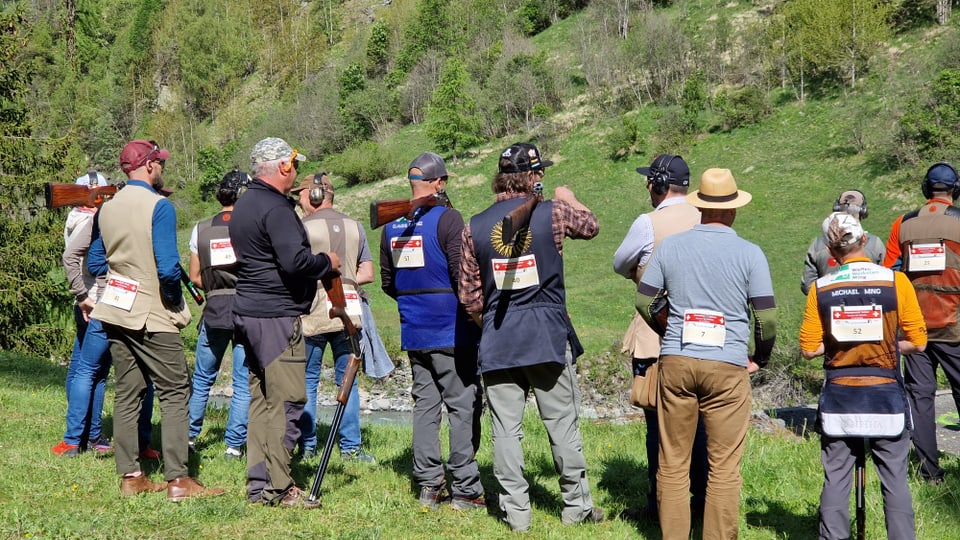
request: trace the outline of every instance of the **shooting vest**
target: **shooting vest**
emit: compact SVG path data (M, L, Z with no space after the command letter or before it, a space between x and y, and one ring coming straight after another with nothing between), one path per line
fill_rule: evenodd
M386 225L384 234L391 251L401 330L401 349L409 351L453 347L457 339L458 300L455 295L448 269L446 256L439 243L437 231L440 218L448 209L441 206L420 208L416 211L413 220L401 218Z
M822 433L835 437L896 437L909 427L906 396L900 374L897 335L899 321L897 296L893 271L866 261L854 261L842 266L835 272L817 280L816 285L819 315L824 331L824 358L825 380L819 401L818 426Z
M319 210L302 219L313 253L332 252L337 254L341 262L341 278L345 297L347 301L346 311L355 327L361 328L361 305L356 276L361 240L358 222L335 210L328 208ZM332 320L329 316L330 307L326 291L321 283L317 288L317 292L309 313L301 317L303 335L309 336L344 330L344 323L338 318Z
M207 299L203 312L203 321L208 327L216 329L233 329L232 315L235 292L237 264L236 254L230 240L228 226L232 212L224 211L210 219L199 223L197 227L197 245L201 276Z
M168 308L161 300L158 272L154 256L152 238L152 222L154 209L162 197L142 186L129 185L101 207L98 219L109 269L104 293L94 309L92 316L100 321L136 331L144 329L148 332L178 332L190 322L191 316L182 298L179 305Z
M549 362L566 364L566 351L577 339L566 310L562 256L555 245L552 230L552 201L542 201L533 211L527 228L517 232L514 246L503 244L499 226L504 216L525 201L525 196L498 201L470 220L470 224L484 297L484 306L478 363L482 373L502 369L529 366Z
M653 253L664 238L690 229L700 222L700 213L697 208L687 203L676 203L648 213L654 235ZM641 359L658 358L660 351L660 336L650 328L638 313L635 313L623 339L622 352L631 354L633 358ZM643 265L638 265L636 275L636 283L640 281L650 258Z
M918 210L904 215L900 226L899 237L903 263L902 267L914 286L927 327L929 342L960 342L960 270L960 209L939 200L931 200ZM934 270L924 270L927 266Z

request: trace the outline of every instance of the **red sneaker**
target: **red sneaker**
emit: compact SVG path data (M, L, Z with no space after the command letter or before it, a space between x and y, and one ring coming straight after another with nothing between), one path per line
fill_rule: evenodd
M64 441L62 441L50 449L56 455L66 457L74 457L80 454L80 450L78 445L73 445L69 444Z
M141 459L154 460L159 460L161 457L161 453L154 449L149 447L139 452L139 456Z

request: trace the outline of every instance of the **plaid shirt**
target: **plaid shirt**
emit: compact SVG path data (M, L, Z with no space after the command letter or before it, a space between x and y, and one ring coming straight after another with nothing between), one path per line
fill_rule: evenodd
M552 228L554 241L558 251L562 254L564 237L575 239L591 239L599 233L599 224L596 215L589 210L585 211L575 209L563 201L553 200L552 211ZM479 264L476 258L471 228L468 221L462 233L462 250L460 262L459 298L468 313L482 313L484 304L483 292ZM496 202L519 197L528 197L527 193L497 193Z

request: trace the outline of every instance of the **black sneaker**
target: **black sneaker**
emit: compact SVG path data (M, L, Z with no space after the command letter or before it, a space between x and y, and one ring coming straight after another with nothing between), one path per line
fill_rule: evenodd
M494 503L496 500L496 496L492 494L489 498L484 495L480 495L475 497L471 497L453 496L451 503L451 507L455 510L466 511L478 509L486 509L489 503Z
M419 497L419 502L422 511L438 510L443 502L449 501L449 495L446 490L445 486L440 486L434 487L422 486Z

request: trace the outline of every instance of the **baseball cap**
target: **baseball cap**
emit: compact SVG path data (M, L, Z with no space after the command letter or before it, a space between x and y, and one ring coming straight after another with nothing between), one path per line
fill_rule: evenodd
M540 170L554 164L551 160L543 160L537 147L528 143L515 143L504 150L501 154L498 167L500 173L513 173Z
M669 154L662 154L655 158L649 167L642 167L635 169L638 173L649 178L658 173L663 173L667 175L670 184L682 186L689 186L690 182L690 171L688 165L681 156Z
M287 142L282 139L274 137L268 137L258 142L253 148L250 155L251 163L253 164L291 158L294 154L294 150ZM308 158L297 151L295 158L296 161L304 161Z
M827 246L834 249L849 246L859 242L864 235L864 231L859 221L853 216L844 212L834 212L827 217L823 222L822 227L823 237Z
M290 190L291 193L298 193L305 189L309 189L317 185L322 186L325 192L333 193L334 189L333 185L326 172L319 172L317 173L305 176L301 182L297 186Z
M169 158L170 154L168 150L160 148L156 141L149 140L134 140L127 143L123 148L120 155L120 168L124 173L128 173L143 166L150 160L165 160Z
M75 183L79 185L83 185L88 187L92 187L91 184L92 184L91 180L95 180L95 187L109 186L109 179L99 172L92 171L81 176L77 177Z
M450 176L445 166L445 163L442 157L432 152L425 152L416 157L410 164L408 168L408 180L428 180ZM415 169L419 169L422 173L418 175L411 174L410 170Z
M929 168L925 176L925 181L932 186L941 185L947 187L952 187L958 184L958 178L956 170L947 163L937 163Z

